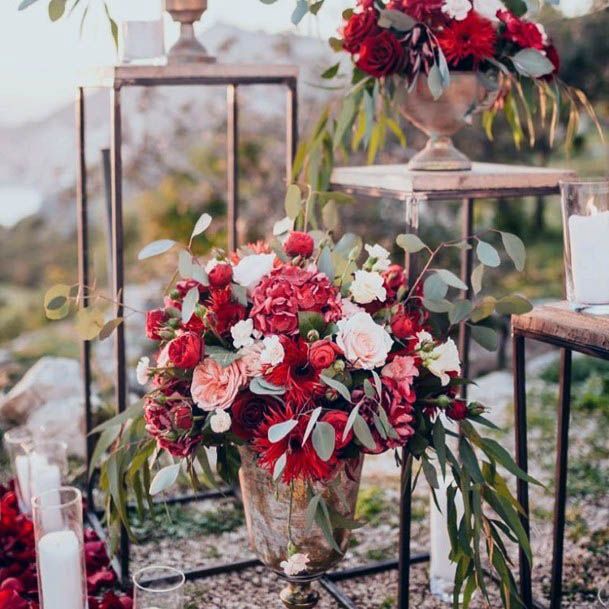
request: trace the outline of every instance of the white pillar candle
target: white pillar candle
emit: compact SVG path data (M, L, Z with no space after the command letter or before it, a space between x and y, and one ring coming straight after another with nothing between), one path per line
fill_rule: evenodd
M446 602L451 602L456 568L456 564L450 561L449 556L451 549L450 537L448 532L447 517L447 503L446 490L453 481L449 476L444 481L440 480L440 487L436 492L436 496L441 512L436 506L432 496L430 499L430 587L433 594ZM458 490L455 496L455 504L457 515L457 527L464 512L462 497Z
M576 301L580 304L609 304L609 269L606 264L609 259L609 211L587 216L573 215L569 217L569 229L571 256L572 274Z
M49 493L48 504L52 506L61 504L60 490L61 484L61 471L58 465L46 462L38 462L30 459L30 493L31 499L44 493ZM46 531L58 530L63 528L63 523L60 508L55 509L50 506L42 515L43 524ZM34 454L30 457L38 456Z
M41 597L42 609L85 609L86 603L84 596L84 579L82 553L82 547L75 533L69 530L46 533L38 542L38 563L41 591Z
M34 454L29 454L17 455L15 458L15 465L18 487L19 485L20 503L19 507L22 513L31 513L30 472L32 467L35 468L43 464L48 464L47 458L44 455Z

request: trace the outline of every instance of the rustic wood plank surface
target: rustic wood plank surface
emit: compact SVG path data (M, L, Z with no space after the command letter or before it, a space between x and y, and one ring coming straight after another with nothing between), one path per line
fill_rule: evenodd
M529 313L512 317L512 328L514 333L524 335L528 337L597 356L609 358L609 316L598 316L575 312L571 310L568 302L557 302L536 307Z
M450 196L497 197L536 194L550 194L558 191L559 181L576 176L573 171L564 169L481 163L474 163L472 171L451 171L433 172L409 171L405 165L375 165L355 167L339 167L334 169L331 180L333 188L346 190L365 195L394 197L399 199L418 194L428 198L445 199Z

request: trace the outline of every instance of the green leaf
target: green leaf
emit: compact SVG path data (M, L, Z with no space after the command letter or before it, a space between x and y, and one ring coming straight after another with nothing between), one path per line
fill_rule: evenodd
M498 314L503 315L508 315L513 314L518 315L530 312L533 308L530 302L525 298L519 295L510 295L499 300L496 304L495 309Z
M142 260L156 256L164 253L171 249L177 243L173 240L165 239L152 242L146 246L139 252L138 256L138 260Z
M442 95L444 91L444 84L441 72L439 66L435 63L431 68L427 77L427 82L429 90L435 100L439 99Z
M336 433L334 427L329 423L321 421L316 424L312 436L312 440L313 446L319 458L325 462L329 461L334 453L335 447Z
M471 325L470 328L472 338L485 349L489 351L496 351L498 346L498 338L497 333L494 329L483 326Z
M495 298L491 297L487 297L480 301L476 306L470 317L472 322L477 323L482 320L492 315L495 309L496 302Z
M285 394L285 387L277 386L269 382L261 377L255 377L251 379L249 386L249 390L253 393L257 395L270 395L279 396Z
M310 531L315 520L316 513L318 509L319 503L322 497L320 494L315 494L310 500L307 506L305 513L305 531Z
M327 506L323 497L321 497L319 503L315 516L315 520L329 545L338 553L342 554L342 552L337 544L333 534L332 524Z
M446 285L462 290L467 290L467 285L458 277L453 273L445 269L438 269L435 271L439 277Z
M181 318L183 324L187 324L192 317L195 311L196 305L198 304L200 296L199 288L196 285L189 290L184 298L182 303Z
M522 240L517 236L513 234L505 232L500 232L501 236L504 248L505 248L506 252L513 262L516 269L520 272L524 270L526 259L526 249Z
M341 110L335 128L333 140L333 148L336 149L340 146L347 130L353 123L354 117L357 109L354 96L350 95L343 101Z
M543 486L540 482L522 470L515 462L507 450L497 442L495 440L488 438L481 438L480 447L490 458L498 463L515 476L532 484Z
M355 422L356 417L358 416L359 410L359 405L354 407L350 413L342 435L342 441L344 442L348 436Z
M275 443L280 441L288 435L289 435L294 428L298 425L298 421L294 419L292 419L273 425L268 429L267 435L268 439L271 443Z
M474 269L471 275L471 283L473 291L476 295L480 293L482 289L482 283L484 272L484 265L479 263Z
M180 463L176 463L161 469L154 477L150 486L150 495L154 496L168 489L176 482L180 472Z
M319 406L312 411L302 440L302 446L305 445L318 419L322 412L322 408L323 407Z
M86 341L90 341L97 337L105 324L103 312L93 308L80 308L76 315L76 329L81 339Z
M370 450L376 450L377 447L369 427L367 423L359 413L357 413L354 419L353 428L354 433L358 441L366 448Z
M466 299L462 299L454 302L449 312L449 320L451 324L458 324L467 319L473 310L473 305L470 301Z
M288 217L294 220L298 217L302 210L302 197L300 189L297 185L291 184L287 190L285 200L285 210Z
M104 325L100 331L98 337L100 341L105 340L110 337L115 330L123 323L123 318L119 317L108 321Z
M500 265L500 259L499 255L497 251L493 246L486 242L480 240L477 245L476 250L476 254L480 262L485 265L489 267L495 268Z
M317 331L321 337L323 335L327 325L323 317L320 313L309 311L301 311L298 313L299 325L299 334L306 339L307 335L312 331Z
M54 22L60 19L64 15L66 7L66 0L50 0L48 7L48 12L50 20Z
M336 274L332 258L332 254L330 248L326 246L324 246L319 257L317 266L319 271L325 274L330 280L332 282L334 281Z
M334 248L334 252L344 258L349 258L352 253L358 254L352 259L356 259L361 251L363 246L361 237L352 233L345 233L337 243Z
M432 430L433 446L436 452L443 477L446 478L446 439L445 430L440 417L437 417Z
M452 303L446 299L438 300L432 300L424 299L423 304L426 309L434 313L448 313L452 308Z
M484 480L477 458L469 442L462 436L459 441L459 453L464 467L473 481L479 484L483 484Z
M406 234L401 234L397 236L396 241L397 245L403 249L408 253L416 253L426 248L427 247L423 241L415 234L411 233Z
M273 478L275 481L279 479L284 470L287 463L287 452L284 452L277 460L274 466L273 473Z
M100 433L112 427L119 427L129 420L138 418L143 412L143 402L139 401L129 407L125 411L102 423L89 432L89 435Z
M90 479L95 469L103 456L118 437L121 430L121 426L115 426L106 429L100 436L97 442L92 456L90 461L88 475Z
M536 49L530 48L519 50L511 59L514 65L521 74L528 77L537 78L550 74L554 71L554 65L546 56Z
M429 485L433 489L439 489L440 487L437 477L437 473L435 468L431 462L427 459L423 457L422 463L423 471L426 479Z
M294 25L298 25L307 13L309 9L309 6L307 0L297 0L296 6L291 16L291 20Z
M205 348L205 354L210 357L223 368L229 367L232 363L240 358L240 354L229 350L219 346L211 345L207 345Z
M448 291L448 287L435 272L426 278L423 285L423 290L425 299L433 301L439 301L444 299Z
M45 294L44 301L45 314L48 319L53 320L59 320L65 318L69 313L70 308L68 299L70 295L70 286L63 284L60 284L50 287Z
M320 379L327 385L338 392L347 402L351 403L351 395L349 389L342 383L325 375L320 375Z
M18 10L21 11L27 8L39 0L22 0L18 7Z
M211 224L213 218L207 213L203 213L199 218L196 223L194 229L193 228L191 239L201 234L207 230Z
M323 206L322 211L322 218L323 224L327 230L332 231L336 230L339 222L339 218L335 199L331 199Z
M410 31L417 22L406 14L398 10L382 9L380 11L380 17L378 23L379 26L385 28L393 28L402 32Z
M192 275L193 263L193 259L191 254L186 250L180 250L178 258L178 270L181 277L185 279L189 279Z

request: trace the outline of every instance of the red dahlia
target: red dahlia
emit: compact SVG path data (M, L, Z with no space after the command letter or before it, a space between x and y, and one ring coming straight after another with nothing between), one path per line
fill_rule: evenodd
M406 13L418 21L427 21L430 19L442 19L443 17L441 10L444 0L392 0L388 5L387 9L395 10L399 10Z
M487 19L482 17L474 11L470 11L466 19L461 21L453 20L440 32L437 37L441 48L445 55L448 62L453 66L457 66L465 61L472 61L476 64L483 60L494 56L496 43L496 33L492 23Z

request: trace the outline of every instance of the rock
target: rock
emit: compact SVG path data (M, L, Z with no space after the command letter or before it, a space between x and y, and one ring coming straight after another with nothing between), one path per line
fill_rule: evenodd
M74 399L82 394L79 363L74 359L47 356L40 359L11 390L6 396L0 397L0 422L7 424L24 424L32 414L48 402Z
M84 459L86 454L85 429L85 417L83 399L73 396L46 402L31 414L27 422L27 427L31 430L34 437L47 440L58 440L66 443L69 455Z

